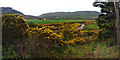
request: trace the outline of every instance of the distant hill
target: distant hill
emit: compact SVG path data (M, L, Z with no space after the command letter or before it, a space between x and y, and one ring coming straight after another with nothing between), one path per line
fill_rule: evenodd
M74 12L62 12L48 13L40 15L41 18L54 19L59 19L57 20L62 19L93 19L97 18L100 13L101 12L93 11L78 11Z
M79 19L77 20L82 19L93 19L97 18L100 13L101 12L93 11L83 11L69 12L59 12L49 13L43 14L39 16L36 16L26 15L21 12L11 8L11 7L0 7L1 8L2 8L2 12L3 16L5 14L17 14L24 15L22 16L26 19L39 19L43 20L45 18L49 20L52 20L50 19L54 20L67 19L67 20L71 19L75 20Z
M0 7L2 8L2 12L3 16L5 14L16 14L25 15L23 13L11 8L12 7Z
M7 14L15 14L24 15L22 16L26 19L40 19L40 17L28 15L25 15L21 12L11 8L11 7L0 7L1 8L2 8L2 15Z

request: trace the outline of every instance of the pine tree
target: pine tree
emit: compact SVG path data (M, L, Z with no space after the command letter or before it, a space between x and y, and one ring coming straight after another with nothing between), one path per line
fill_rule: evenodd
M98 7L102 8L101 9L101 15L98 15L100 16L96 19L100 28L103 29L104 29L104 30L100 32L100 34L99 38L103 40L105 40L111 37L115 38L114 39L115 44L117 41L116 37L117 38L116 34L117 36L116 32L117 28L116 30L116 17L114 3L112 2L95 2L94 1L93 6Z

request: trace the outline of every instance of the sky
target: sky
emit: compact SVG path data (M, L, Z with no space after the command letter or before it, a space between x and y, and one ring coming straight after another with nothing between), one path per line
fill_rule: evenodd
M17 10L27 15L31 15L38 16L45 13L54 12L68 12L83 11L96 11L100 12L100 8L96 7L93 7L93 4L95 0L0 0L0 7L11 7L16 10Z

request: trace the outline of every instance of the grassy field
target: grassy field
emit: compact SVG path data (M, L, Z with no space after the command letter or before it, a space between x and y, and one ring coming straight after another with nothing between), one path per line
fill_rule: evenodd
M36 24L41 24L54 23L58 23L61 22L59 23L69 22L73 22L80 21L80 22L85 20L37 20L25 19L27 22L27 23L32 22Z

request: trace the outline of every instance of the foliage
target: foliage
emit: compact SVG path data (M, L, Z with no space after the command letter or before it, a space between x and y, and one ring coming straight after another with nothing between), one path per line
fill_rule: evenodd
M26 22L21 16L14 14L16 15L7 14L3 16L3 21L2 23L4 32L2 33L4 33L3 50L4 57L9 57L9 55L13 57L16 57L16 53L18 58L19 57L21 57L22 53L17 51L20 49L21 49L21 45L18 43L20 42L19 39L23 40L22 41L24 54L25 56L25 58L34 57L34 58L47 57L51 57L49 58L56 57L64 57L64 55L63 55L66 49L68 49L68 46L83 45L85 43L90 42L97 39L98 33L100 31L94 30L84 31L77 29L76 28L81 26L83 22L68 22L62 23L46 24L39 24L29 23L29 25ZM10 55L11 50L15 52L13 55ZM87 22L84 24L90 24L93 22ZM11 42L15 42L15 44L10 44ZM9 43L5 44L6 40ZM53 30L57 30L56 32ZM24 39L21 39L22 37ZM6 37L7 39L4 38ZM25 38L28 37L27 39ZM13 45L12 47L10 46ZM28 26L30 25L30 27ZM5 55L6 54L8 55Z
M106 37L112 37L111 35L114 35L113 38L116 40L116 19L115 10L114 3L112 2L102 2L100 3L102 4L98 4L101 2L93 2L95 3L93 4L95 7L99 7L102 8L101 11L102 14L100 15L99 16L96 20L97 20L98 26L101 28L99 29L104 29L104 31L101 31L100 34L99 38L104 38L102 39L101 40L105 39L103 40L106 40Z
M79 43L80 44L85 43L86 39L88 42L90 39L90 42L93 37L97 38L95 37L99 34L93 31L81 31L77 29L76 28L82 25L80 22L67 22L63 23L51 24L33 24L37 26L33 28L32 26L29 31L31 32L31 35L36 35L36 38L38 36L39 41L44 42L42 41L47 42L45 41L49 42L50 44L46 43L45 44L49 45L47 46L52 45L53 46L55 44L59 44L57 45L61 44L62 46L67 44L67 45L71 44L69 45L74 45ZM55 42L57 42L58 43L51 43L50 42L50 41ZM90 24L91 22L87 23L85 24ZM54 31L55 29L56 31L57 32ZM58 42L57 41L58 39L59 41ZM33 34L34 33L36 34Z
M64 54L62 53L67 49L65 48L69 45L73 45L74 46L79 44L80 45L81 45L87 42L91 42L93 39L97 39L98 33L99 31L92 30L88 31L83 31L76 29L77 27L81 26L81 23L79 22L70 22L72 23L67 22L65 23L49 24L36 24L35 23L36 27L31 27L28 29L30 36L30 40L33 43L29 44L29 42L28 43L28 45L31 45L30 47L32 46L32 48L26 48L27 49L31 50L31 53L29 50L29 54L34 54L33 58L34 57L46 57L47 54L48 57L52 57L54 56L59 57L54 54L59 52L59 54L56 54L62 57L60 54ZM36 52L36 50L39 51L41 52ZM57 30L55 33L54 30ZM29 41L29 40L26 40L28 41ZM44 56L41 56L42 55Z
M40 44L37 42L40 42L46 44L50 47L54 46L54 44L60 44L61 41L63 37L62 35L59 35L55 33L51 30L48 28L45 27L47 26L40 28L31 28L30 31L31 36L34 36L34 34L38 39L36 43L36 44ZM37 36L38 36L39 37L37 37Z
M25 43L23 41L30 36L28 35L29 31L28 30L29 26L22 16L20 16L17 14L5 14L4 16L3 14L2 21L2 39L3 53L5 55L2 55L6 57L5 53L6 55L8 53L9 54L9 53L11 50L12 49L16 50L13 52L19 51L17 50L22 51L21 47L24 47L21 45ZM19 56L18 54L17 57L21 57L22 52ZM11 58L15 56L10 55L11 56L8 55L8 57L12 57ZM7 49L9 51L7 52L6 51ZM8 48L10 48L10 51L9 50ZM13 47L11 47L12 44ZM12 54L14 55L14 53Z
M15 15L11 14L13 15L9 14L5 14L2 18L2 29L3 35L2 33L3 39L4 40L12 40L10 41L15 40L12 38L21 39L19 38L23 37L21 38L28 37L28 33L27 35L28 31L26 29L30 28L29 27L29 26L24 19L25 18L21 18L23 17L16 14Z
M2 59L7 58L16 58L17 56L17 54L15 50L14 51L14 46L12 44L4 54L6 55L2 57L4 58Z

